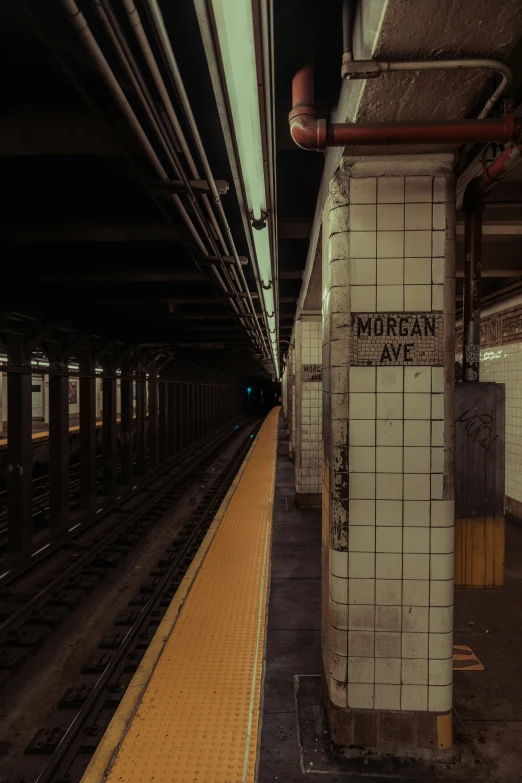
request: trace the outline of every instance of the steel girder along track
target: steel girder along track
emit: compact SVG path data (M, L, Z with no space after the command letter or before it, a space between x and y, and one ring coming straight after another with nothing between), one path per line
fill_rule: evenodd
M55 727L40 730L26 749L27 754L44 754L48 760L36 778L30 778L21 771L16 783L74 783L80 780L155 632L158 627L240 467L260 426L259 422L247 429L246 437L220 474L214 478L211 485L185 525L162 556L137 595L129 604L129 610L122 613L105 636L99 646L99 654L88 660L83 668L82 686L69 687L57 707L73 714L67 721L69 728ZM85 683L85 674L92 674L93 684Z
M95 519L77 537L71 550L69 539L60 547L60 542L56 544L57 560L41 564L30 559L14 570L10 588L0 593L0 683L14 673L37 651L48 636L85 599L87 595L153 526L197 478L198 473L214 459L225 444L238 434L239 429L247 420L243 419L226 427L204 448L198 449L188 465L172 465L158 477L166 479L159 488L148 494L145 500L138 508L115 519L110 514L103 522L101 533ZM172 476L172 470L177 468L177 472ZM36 577L37 585L31 583Z

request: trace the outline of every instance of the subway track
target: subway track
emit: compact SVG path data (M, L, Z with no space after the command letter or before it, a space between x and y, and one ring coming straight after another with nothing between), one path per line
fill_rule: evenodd
M22 666L41 645L52 630L60 625L70 613L80 605L88 592L116 566L129 551L166 511L186 490L196 477L234 435L240 425L234 423L194 449L181 463L177 463L153 478L145 477L142 485L136 484L130 496L121 498L104 516L100 514L86 523L68 531L69 536L47 547L35 557L29 557L10 571L4 580L0 594L0 684Z
M111 718L182 578L200 544L252 442L260 423L249 420L237 425L222 436L215 448L206 450L204 457L192 466L192 470L159 493L146 508L141 508L124 538L119 533L108 543L104 554L118 553L137 542L138 527L148 530L175 504L186 490L233 437L234 450L218 474L214 474L198 504L175 539L171 541L125 610L106 631L97 652L86 660L77 681L69 684L60 700L55 718L35 735L27 747L20 772L5 778L0 771L0 783L29 783L33 781L78 781ZM111 559L95 553L87 576L98 580L103 577ZM49 622L55 617L58 622L62 611L74 608L48 602L45 618ZM43 625L28 623L23 635L19 634L18 643L36 641L30 633L32 629L42 630ZM83 582L84 590L88 590L88 580ZM76 582L69 590L79 589ZM52 633L52 626L47 626L47 633Z

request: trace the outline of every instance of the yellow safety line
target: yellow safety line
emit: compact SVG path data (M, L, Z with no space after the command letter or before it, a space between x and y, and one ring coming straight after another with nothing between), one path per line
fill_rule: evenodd
M278 408L270 414L262 428L245 469L171 633L108 773L110 783L227 783L254 783L262 670L262 654L265 628L268 558L275 473ZM100 780L86 774L84 781Z

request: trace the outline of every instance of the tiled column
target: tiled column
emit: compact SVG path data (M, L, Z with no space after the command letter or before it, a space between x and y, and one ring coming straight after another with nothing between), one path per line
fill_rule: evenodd
M295 349L292 345L289 350L288 365L287 395L288 405L287 421L289 444L289 458L294 460L295 454Z
M295 326L295 405L296 409L295 424L296 491L295 502L298 507L321 507L321 397L322 329L321 316L301 315Z
M454 307L454 244L455 222L454 182L450 155L414 156L347 160L332 181L324 216L323 293L323 655L332 735L338 744L376 747L378 751L414 754L451 746L454 515L453 457Z

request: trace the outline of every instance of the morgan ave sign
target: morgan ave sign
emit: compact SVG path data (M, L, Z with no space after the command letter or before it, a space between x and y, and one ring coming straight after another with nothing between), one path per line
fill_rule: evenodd
M322 364L302 364L302 382L322 381Z
M421 365L443 366L443 315L439 312L423 313L407 312L385 313L351 313L350 364L354 366Z

